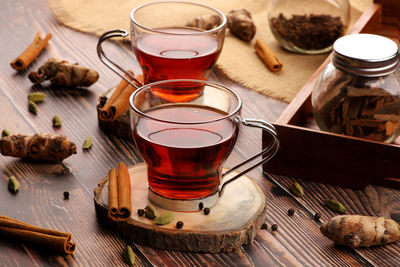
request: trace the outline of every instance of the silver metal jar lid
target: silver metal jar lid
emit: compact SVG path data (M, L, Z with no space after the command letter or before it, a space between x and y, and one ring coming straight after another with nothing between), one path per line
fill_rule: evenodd
M399 64L399 58L398 53L399 47L395 42L388 38L382 36L371 34L350 34L342 37L336 40L333 46L333 53L332 62L335 67L345 72L359 76L370 77L384 76L392 73L396 70Z

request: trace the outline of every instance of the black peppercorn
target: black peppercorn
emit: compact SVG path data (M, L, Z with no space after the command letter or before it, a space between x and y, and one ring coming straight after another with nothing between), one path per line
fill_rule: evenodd
M143 209L139 209L137 210L138 216L143 216L145 214L145 210Z
M176 228L179 229L181 229L183 227L184 223L182 221L178 221L176 224Z
M267 230L268 229L268 225L265 223L264 222L261 226L261 229L263 229Z
M278 229L278 225L276 224L272 224L271 227L272 232L273 231L277 231Z
M204 208L204 214L207 215L210 213L210 209L208 208Z
M202 210L204 206L202 202L200 202L199 205L199 209Z
M321 214L317 212L316 214L315 212L314 219L317 221L319 221L320 217L321 219Z
M70 192L67 191L63 192L64 199L69 199L69 193Z
M293 216L295 212L296 211L292 208L291 207L288 211L288 215L291 216Z

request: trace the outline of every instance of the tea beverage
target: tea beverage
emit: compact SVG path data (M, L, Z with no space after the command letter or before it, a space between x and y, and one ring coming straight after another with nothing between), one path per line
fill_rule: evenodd
M240 115L242 104L240 97L233 91L226 87L209 81L186 79L175 79L155 82L143 86L134 92L130 98L130 124L133 138L139 151L147 166L147 179L149 187L148 198L155 204L166 209L182 211L198 211L200 202L209 207L214 206L229 184L257 166L271 159L276 153L279 147L279 138L273 125L260 119L241 119ZM227 170L223 167L236 142L240 124L247 126L260 128L272 136L271 144L254 156ZM185 101L179 101L171 102L161 98L153 101L154 92L161 88L170 88L172 94L179 92L189 83L203 87L203 94L197 98ZM253 164L247 164L259 157L264 157ZM240 172L235 171L240 168Z
M162 28L157 30L167 34L161 34L145 33L136 35L136 39L132 46L143 72L145 83L149 83L162 80L175 79L189 79L206 80L210 71L215 64L221 51L221 47L217 36L209 34L201 34L202 31L197 29L180 27L173 27L169 28ZM180 93L174 94L167 88L161 88L157 90L153 92L160 97L171 101L176 100L184 100L196 97L201 93L202 87L195 84L191 84L186 86Z
M148 183L151 190L165 197L175 199L193 199L205 197L217 192L220 182L222 165L232 150L236 141L238 130L237 124L230 119L216 120L228 114L212 107L194 104L177 104L163 105L150 109L144 114L156 119L151 120L145 117L139 118L133 130L133 134L136 145L148 166ZM165 123L166 120L172 120L177 123ZM206 121L210 123L201 123Z

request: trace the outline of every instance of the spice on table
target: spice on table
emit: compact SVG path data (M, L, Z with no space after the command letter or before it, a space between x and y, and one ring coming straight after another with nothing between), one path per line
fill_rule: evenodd
M377 245L383 245L400 240L400 225L395 221L391 219L383 217L366 216L356 215L343 215L339 216L336 216L323 223L320 227L321 233L336 243L354 248L361 247L367 247Z
M288 215L291 216L293 216L295 214L295 210L292 208L291 207L288 211Z
M220 16L216 14L206 14L199 16L195 17L187 22L186 26L190 27L199 28L205 30L210 30L217 27L217 26L221 24L222 21Z
M146 218L150 219L152 220L156 218L157 216L155 209L151 205L147 205L144 210L145 210L145 214Z
M182 229L184 224L182 221L178 221L176 224L176 228L178 229Z
M10 64L12 68L18 71L21 71L27 68L37 57L46 46L48 42L51 38L52 36L50 33L46 35L44 39L41 38L40 33L37 33L33 41L21 55L13 60L12 60Z
M317 212L316 214L315 212L314 219L317 221L319 221L321 217L321 214Z
M126 263L130 266L133 266L135 262L136 256L131 246L127 245L124 251L123 256L125 263Z
M174 218L174 213L172 212L166 212L157 217L154 222L157 225L165 225L171 223Z
M52 85L69 87L70 88L80 87L82 86L86 87L90 86L94 83L99 79L99 75L97 71L75 64L68 63L68 61L60 59L50 58L45 64L41 66L37 72L31 72L28 77L32 83L40 83L46 80L50 80Z
M14 177L13 175L9 177L8 184L8 188L10 192L14 193L14 194L18 192L20 185L18 181L15 177L15 175Z
M259 39L257 39L255 44L254 47L257 54L264 63L268 68L269 70L273 72L277 72L281 70L283 66L283 65L279 60L274 54L268 45L263 41Z
M64 191L63 193L64 199L69 199L70 193L68 191Z
M142 216L145 215L145 210L143 209L138 209L137 212L138 216Z
M7 129L3 129L2 133L2 137L3 137L11 135L11 134Z
M330 199L326 199L324 202L325 205L330 209L335 212L336 212L340 214L344 214L347 210L341 203L335 200Z
M302 197L304 195L304 191L302 187L298 182L295 182L291 185L290 190L294 195L298 197Z
M202 210L204 207L204 205L201 201L199 204L199 210Z
M237 10L232 10L226 15L227 21L227 25L231 33L238 37L240 39L247 42L251 41L254 36L256 32L256 27L252 19L251 14L248 10L244 9L235 9Z
M28 101L30 101L35 102L35 103L44 101L44 99L45 99L47 95L45 93L39 92L33 92L28 95Z
M282 13L276 17L272 17L270 20L271 29L275 35L287 42L291 43L298 48L305 50L320 50L331 46L334 42L337 39L343 34L345 29L340 17L333 17L330 15L324 14L294 15L290 18L286 18Z
M265 223L264 222L261 226L261 229L263 229L267 230L268 229L268 225Z
M210 208L204 208L203 212L204 212L205 215L209 215L210 213Z
M52 119L52 123L53 127L61 127L62 123L61 117L60 116L56 114L57 115L54 115Z
M72 254L75 248L75 243L71 239L71 234L49 229L41 228L15 219L0 215L0 237L8 237L12 240L17 240L24 243L29 243L35 247L48 249L67 254Z
M99 108L103 108L106 103L108 99L106 96L100 96L99 101Z
M29 112L30 112L36 115L38 111L38 109L36 103L32 101L28 101L28 108Z
M76 145L65 137L60 135L41 133L40 134L28 135L24 135L20 134L3 137L0 141L0 147L1 153L5 156L10 156L22 158L29 160L37 161L60 162L71 155L76 153Z
M113 121L129 109L129 97L136 89L124 79L122 79L115 89L111 97L107 100L102 108L100 108L99 115L99 119L106 121ZM125 77L130 80L139 87L140 87L143 81L143 75L137 76L136 80L132 80L127 74ZM127 71L133 76L135 74L131 71Z
M131 204L131 188L129 172L124 162L120 162L118 166L118 171L113 167L109 172L109 184L109 202L108 217L113 220L118 221L124 221L130 218L132 209Z
M276 224L272 224L271 227L271 231L277 231L278 229L278 225Z
M82 145L82 149L87 150L91 148L92 146L92 140L91 136L88 136L84 141Z

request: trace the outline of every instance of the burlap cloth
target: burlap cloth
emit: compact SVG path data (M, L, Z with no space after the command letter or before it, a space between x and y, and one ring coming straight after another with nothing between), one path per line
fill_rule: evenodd
M319 55L300 55L283 50L275 40L269 28L267 19L268 5L268 0L195 0L214 7L226 14L232 9L245 8L250 11L257 28L256 36L251 43L244 42L235 37L227 31L226 37L221 56L218 60L217 65L230 79L248 88L286 102L290 102L327 56L327 54ZM60 21L71 28L85 32L100 35L109 29L124 29L129 30L129 15L131 10L137 6L150 1L138 0L48 0L50 8ZM283 64L283 69L278 73L271 73L255 53L253 47L255 39L262 39L269 45L275 54ZM351 21L350 25L354 23L365 9L371 4L373 0L350 0L351 6Z

